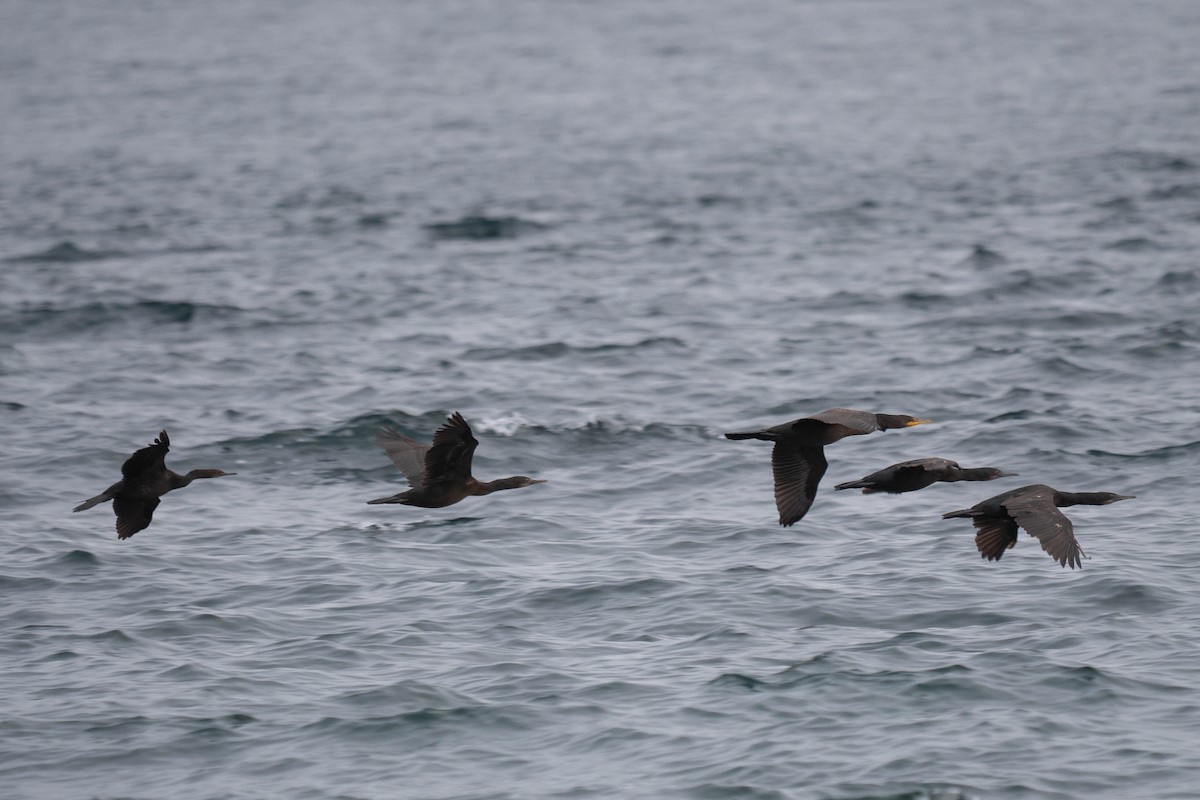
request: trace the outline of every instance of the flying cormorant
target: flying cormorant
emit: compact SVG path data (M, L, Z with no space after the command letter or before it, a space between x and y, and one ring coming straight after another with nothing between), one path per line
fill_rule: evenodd
M848 436L866 434L874 431L909 427L930 422L905 415L881 414L842 408L834 408L811 416L758 431L724 434L729 440L757 439L775 442L772 457L776 502L781 526L790 526L802 518L812 505L819 483L827 468L823 447Z
M962 469L955 461L941 458L921 458L907 461L892 465L856 481L845 482L834 486L838 490L862 488L864 494L883 492L898 494L922 489L936 482L985 481L1014 476L1018 474L991 467Z
M100 494L85 501L74 508L75 513L112 499L118 538L124 540L149 526L161 496L173 490L187 486L195 479L220 477L235 474L216 469L195 469L182 476L165 467L165 458L170 444L167 432L163 430L152 444L135 452L121 466L123 478Z
M985 500L972 507L943 514L943 518L971 518L977 533L974 541L982 557L988 560L999 560L1005 551L1016 545L1018 526L1039 540L1043 550L1064 567L1081 568L1080 556L1086 557L1075 538L1071 521L1058 508L1083 504L1102 505L1134 497L1104 492L1061 492L1049 486L1037 484L1021 487Z
M395 465L406 477L412 488L392 496L366 501L370 504L402 504L426 508L439 508L455 504L469 496L483 496L499 490L520 488L547 482L523 476L517 476L486 482L477 481L471 474L472 457L478 443L464 418L456 411L434 432L432 446L423 445L389 428L381 429L381 446Z

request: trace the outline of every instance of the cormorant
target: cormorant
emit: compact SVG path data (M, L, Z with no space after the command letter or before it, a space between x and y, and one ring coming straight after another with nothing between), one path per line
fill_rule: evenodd
M173 490L187 486L195 479L220 477L235 474L216 469L195 469L181 476L165 466L165 456L169 450L169 437L164 429L152 444L135 452L121 466L123 478L100 494L85 501L74 508L75 513L112 499L118 538L124 540L149 526L161 496Z
M907 415L879 414L843 408L834 408L811 416L758 431L741 433L725 433L727 439L758 439L775 442L772 457L776 502L781 526L790 526L802 518L812 505L819 483L827 468L823 447L848 436L866 434L874 431L909 427L930 422Z
M478 443L464 418L456 411L434 433L432 446L425 446L389 428L381 429L381 446L395 465L406 477L412 488L392 496L366 501L370 504L402 504L426 508L439 508L455 504L469 496L483 496L499 490L520 488L547 482L523 476L517 476L486 482L477 481L471 474L472 458Z
M1005 551L1016 545L1018 526L1039 540L1043 550L1062 566L1081 567L1080 556L1086 557L1075 538L1071 521L1057 508L1083 504L1102 505L1134 497L1104 492L1061 492L1049 486L1037 484L1021 487L985 500L972 507L943 514L943 518L971 518L978 532L975 541L981 556L990 561L1000 559Z
M883 492L898 494L922 489L936 482L985 481L1014 476L1019 474L990 467L962 469L956 461L940 458L921 458L898 463L871 474L859 480L842 483L835 486L836 490L862 488L864 494Z

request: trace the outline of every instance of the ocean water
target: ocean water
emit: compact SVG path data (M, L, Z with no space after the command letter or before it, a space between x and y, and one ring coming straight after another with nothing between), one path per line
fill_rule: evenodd
M0 662L0 796L17 800L276 798L924 800L1196 798L1200 784L1200 480L1200 59L1200 6L1188 0L1034 2L466 2L48 3L0 3ZM721 432L784 422L834 405L930 417L936 424L838 442L814 509L792 529L777 527L766 443L724 441ZM477 476L532 475L550 483L433 510L364 504L404 485L375 440L385 423L424 441L452 410L475 426ZM1088 559L1080 571L1062 570L1027 536L997 564L980 560L969 523L939 516L1028 482L1137 495L1136 501L1068 510ZM164 428L172 435L171 467L237 471L166 496L150 529L119 542L108 505L75 515L70 508L118 479L122 460ZM832 484L920 455L1018 471L1016 480L939 485L898 497L832 491Z

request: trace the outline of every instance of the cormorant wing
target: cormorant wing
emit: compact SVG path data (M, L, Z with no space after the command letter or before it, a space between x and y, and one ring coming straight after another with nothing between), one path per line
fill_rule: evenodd
M159 498L146 498L123 496L113 498L113 507L117 517L116 523L117 538L123 540L148 527L151 523L153 514L160 502Z
M786 440L775 442L772 454L772 465L774 477L776 505L780 515L780 526L790 526L803 517L812 505L819 483L827 468L827 462L824 456L823 448L797 445Z
M1002 519L994 517L975 517L972 522L977 530L975 541L977 548L983 557L990 561L998 561L1007 549L1011 548L1016 545L1018 528L1014 521L1006 518Z
M390 428L384 427L380 433L380 445L393 463L402 473L412 487L419 488L424 482L426 455L430 448L411 439Z
M939 458L921 458L898 463L872 473L859 480L838 484L837 489L862 488L867 492L886 492L897 494L921 489L938 480L942 480L951 475L958 466L953 462Z
M912 480L918 480L918 476L924 478L922 482L951 481L957 480L961 469L957 463L951 460L935 457L917 459L895 465L899 470L908 474Z
M815 420L846 429L842 436L866 434L879 430L879 425L875 414L864 411L842 408L833 408L805 418Z
M947 474L942 466L945 462L941 459L919 459L894 465L883 470L870 478L882 484L875 488L879 491L888 491L892 493L901 493L926 487L940 479Z
M434 434L432 445L425 454L424 465L425 470L424 479L426 484L448 479L463 480L471 478L472 462L473 455L478 443L465 419L456 411Z
M140 482L140 478L147 473L157 473L165 471L165 456L169 449L169 437L164 429L152 444L135 452L123 464L121 469L124 480L128 483L136 484Z
M1069 518L1060 512L1054 502L1054 492L1048 488L1020 495L1004 502L1004 507L1017 524L1039 540L1043 550L1063 566L1080 567L1082 551L1073 533L1073 526Z
M898 464L899 467L913 467L937 475L948 475L960 469L959 465L952 460L941 458L932 457L930 458L916 459Z

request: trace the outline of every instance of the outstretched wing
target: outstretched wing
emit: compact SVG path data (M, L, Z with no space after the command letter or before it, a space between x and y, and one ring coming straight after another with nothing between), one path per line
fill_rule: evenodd
M776 502L780 517L779 522L781 526L790 526L802 518L812 505L819 483L828 466L821 447L801 446L783 440L777 442L773 448L772 457Z
M128 483L137 484L142 476L148 473L157 475L165 469L165 456L169 450L169 438L167 433L164 429L152 444L135 452L123 464L121 469L124 480Z
M161 501L157 498L150 498L119 496L113 499L113 508L116 515L116 528L118 539L123 540L129 538L138 532L148 527L151 523L153 514Z
M384 427L380 433L380 445L390 459L406 478L411 486L415 488L420 487L424 480L426 455L430 448L411 439L392 429Z
M1018 524L1007 518L1002 519L994 517L975 517L972 522L977 530L975 542L982 557L990 561L998 561L1007 549L1012 548L1017 542Z
M1073 533L1073 526L1070 520L1060 512L1054 503L1053 491L1048 489L1022 495L1005 502L1004 506L1017 524L1039 540L1043 550L1064 567L1081 568L1081 557L1083 553Z
M478 443L465 419L456 411L434 434L432 445L424 455L424 480L426 484L448 479L455 480L465 480L471 477L472 461L473 455Z

